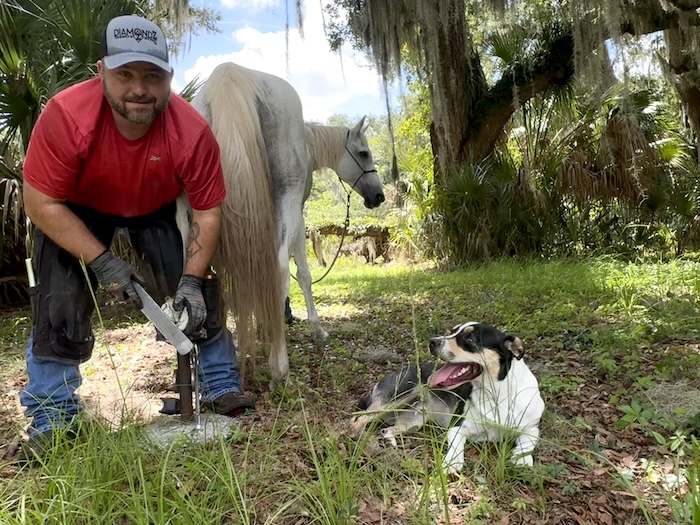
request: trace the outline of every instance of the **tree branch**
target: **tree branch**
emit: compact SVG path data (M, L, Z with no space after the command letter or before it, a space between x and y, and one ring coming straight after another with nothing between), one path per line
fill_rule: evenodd
M668 0L669 4L673 5L675 9L665 10L659 0L624 0L622 8L625 17L620 24L621 34L627 34L638 36L655 32L679 26L682 17L682 23L691 26L700 26L700 16L695 9L700 9L700 0Z
M486 93L482 97L477 107L470 127L466 132L463 146L471 152L473 161L480 161L493 151L495 145L508 121L519 106L536 96L555 86L565 85L574 75L574 39L571 27L553 38L544 38L549 43L545 52L528 67L524 65L516 65L509 71ZM700 16L696 10L700 8L700 0L667 0L674 7L668 11L663 8L659 0L624 0L623 9L624 17L620 22L620 34L642 35L673 28L678 28L680 23L686 26L700 26ZM612 35L607 31L598 32L592 27L593 34L601 34L603 42Z
M700 8L700 1L696 0L666 0L669 4L673 5L676 9L687 12L696 10Z
M549 39L547 49L536 59L526 64L519 64L504 73L501 79L482 98L474 114L475 118L466 135L464 146L471 150L472 160L477 162L487 156L493 149L505 126L517 108L532 98L556 86L566 85L573 76L575 71L573 59L574 55L574 40L571 32L567 31Z

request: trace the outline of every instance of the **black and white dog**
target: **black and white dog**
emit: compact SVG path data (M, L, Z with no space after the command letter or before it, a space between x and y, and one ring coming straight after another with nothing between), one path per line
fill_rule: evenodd
M515 444L510 460L516 464L533 465L532 453L539 439L539 423L545 407L539 389L538 381L523 360L523 346L520 339L510 334L506 334L492 326L479 323L469 322L456 327L450 336L432 338L429 345L431 353L447 363L429 378L428 386L432 388L451 388L465 381L471 381L472 391L461 424L448 430L448 448L444 465L446 472L460 472L464 464L464 449L467 438L492 441L515 434Z
M471 322L456 326L451 335L430 339L430 352L446 364L436 369L430 363L422 366L419 380L417 366L406 367L383 378L361 399L359 406L364 412L354 417L350 427L357 434L371 421L378 418L390 426L382 429L381 436L395 445L395 436L403 432L416 430L429 420L448 428L448 448L442 469L448 474L460 473L464 464L464 449L468 438L480 441L492 441L515 434L515 445L511 455L512 463L524 465L533 465L532 453L539 438L539 424L544 408L537 380L523 360L523 346L520 339L486 324Z
M428 362L418 366L417 364L405 365L381 379L370 391L364 394L358 403L358 410L362 412L353 417L350 425L352 434L358 436L370 422L377 420L382 422L384 426L379 432L380 439L397 447L396 437L402 433L418 431L426 422L431 421L442 427L446 428L452 424L453 419L463 413L465 402L469 399L472 389L471 382L464 382L449 389L433 389L427 388L430 377L436 370L436 363Z

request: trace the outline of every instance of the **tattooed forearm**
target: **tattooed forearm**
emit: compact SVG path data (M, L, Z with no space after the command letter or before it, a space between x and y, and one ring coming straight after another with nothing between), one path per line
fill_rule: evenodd
M206 210L193 210L192 222L189 233L185 252L184 273L203 277L210 266L214 255L219 238L220 232L221 218L220 207L219 206Z
M193 222L191 226L188 243L186 250L186 261L188 261L202 250L203 248L199 241L200 231L200 227L197 222Z

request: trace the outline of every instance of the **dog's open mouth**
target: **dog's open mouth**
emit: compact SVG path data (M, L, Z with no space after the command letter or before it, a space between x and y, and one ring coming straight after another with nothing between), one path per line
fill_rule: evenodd
M428 386L432 388L442 388L449 389L460 385L467 381L474 379L482 373L482 367L475 363L461 363L457 364L448 364L435 371L428 380Z

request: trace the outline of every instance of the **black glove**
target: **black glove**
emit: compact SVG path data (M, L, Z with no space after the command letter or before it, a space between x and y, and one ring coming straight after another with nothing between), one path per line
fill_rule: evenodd
M100 284L107 290L126 299L131 299L138 309L143 309L143 304L132 283L132 279L141 280L133 266L127 262L114 256L108 249L87 265L95 274Z
M177 312L181 312L183 307L187 307L188 319L187 325L183 331L187 335L193 335L198 332L205 322L207 314L207 310L203 294L203 278L192 275L186 274L181 279L173 299L173 309Z

